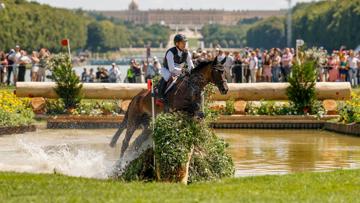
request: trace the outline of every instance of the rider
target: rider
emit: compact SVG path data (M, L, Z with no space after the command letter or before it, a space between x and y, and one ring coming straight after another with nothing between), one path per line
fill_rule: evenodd
M177 34L174 38L174 42L175 46L171 48L166 52L164 60L163 65L160 72L162 77L159 83L158 94L158 98L155 103L160 106L164 104L164 96L167 84L171 76L178 76L182 73L183 67L184 69L186 64L189 72L195 67L192 61L192 57L190 53L186 48L187 39L185 35L181 34Z

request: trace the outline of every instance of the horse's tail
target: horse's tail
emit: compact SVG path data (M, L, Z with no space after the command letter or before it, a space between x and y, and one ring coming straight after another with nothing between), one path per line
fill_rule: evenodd
M111 146L109 147L115 147L116 144L121 134L126 127L128 122L128 117L129 111L126 111L124 118L119 127L119 128L115 134L112 138L112 139L109 145Z

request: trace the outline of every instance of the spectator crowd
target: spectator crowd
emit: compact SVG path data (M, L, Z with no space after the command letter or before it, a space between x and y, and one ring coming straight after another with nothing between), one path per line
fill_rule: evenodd
M209 51L199 49L191 53L195 64L197 60L214 60L223 61L225 70L226 78L229 83L245 83L268 82L287 82L292 72L292 67L296 59L295 53L294 49L288 48L281 49L277 48L273 48L269 50L265 50L245 48L234 52L224 51L219 48ZM0 51L0 84L6 84L15 83L18 81L25 81L25 71L27 67L31 67L30 81L45 81L46 76L45 72L47 68L47 61L51 56L50 52L45 48L35 51L29 54L18 45L7 53ZM320 49L319 51L323 57L318 64L317 71L318 77L317 81L322 82L350 82L353 87L359 86L360 80L360 52L356 52L352 50L335 50L329 53L325 50ZM129 67L125 74L125 80L121 78L122 74L117 65L114 62L109 70L103 67L98 67L96 71L92 68L84 68L82 73L79 76L82 82L104 82L117 83L121 82L134 83L143 83L147 80L159 75L162 63L156 56L150 59L143 60L139 63L134 59L130 60Z

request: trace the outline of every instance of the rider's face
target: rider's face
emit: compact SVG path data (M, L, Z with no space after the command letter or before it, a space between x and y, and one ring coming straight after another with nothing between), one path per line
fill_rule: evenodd
M186 41L179 41L181 42L177 42L176 45L180 50L184 50L186 47Z

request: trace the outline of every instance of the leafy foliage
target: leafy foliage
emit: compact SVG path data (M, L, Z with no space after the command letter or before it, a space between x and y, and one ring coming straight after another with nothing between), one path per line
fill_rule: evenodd
M81 102L77 105L76 109L74 109L70 112L69 112L65 109L64 104L62 100L56 99L47 99L46 102L46 113L49 115L66 114L70 113L73 115L88 115L92 116L101 115L106 115L110 114L114 115L122 113L121 112L121 110L116 100L81 100Z
M157 116L156 121L151 125L155 125L155 129L153 133L153 137L155 146L155 150L149 149L142 153L140 157L131 162L119 177L115 172L114 177L119 179L128 181L139 180L155 180L156 176L160 175L161 180L172 182L178 180L179 171L182 171L187 163L190 153L189 172L189 177L188 182L193 183L193 182L214 180L233 176L235 171L234 165L232 159L225 150L228 146L223 139L218 138L213 131L209 128L207 123L203 121L199 121L189 117L185 114L179 112L177 113L164 113ZM153 160L154 154L156 158L156 168ZM161 169L156 172L155 168ZM155 175L158 171L160 174Z
M0 127L15 126L19 126L28 125L32 123L33 121L34 114L30 106L30 101L27 99L21 99L17 98L14 94L7 91L0 91Z
M87 29L86 27L88 20L84 13L78 10L70 10L55 8L45 5L40 5L37 3L23 1L5 0L6 8L0 12L0 50L8 50L18 44L24 49L29 51L33 50L37 50L43 47L48 48L53 51L61 51L60 41L64 38L69 38L73 49L85 47L87 35Z
M284 22L285 22L284 18L273 17L271 18L265 19L256 23L254 26L249 29L246 35L247 45L253 47L259 47L268 49L274 47L283 47L285 43L285 26Z
M304 114L312 112L312 108L315 103L316 99L315 87L317 74L316 71L316 64L317 62L312 59L307 57L304 52L300 52L299 57L300 61L298 61L293 65L292 70L292 74L289 79L290 86L287 89L287 95L289 99L298 113L304 113Z
M64 104L64 108L67 110L75 109L81 101L81 94L82 84L80 84L80 80L72 68L72 64L68 55L59 54L52 57L49 62L49 66L52 72L51 79L55 81L56 85L55 91Z
M205 122L201 122L194 120L186 115L181 113L167 113L158 116L155 122L155 129L153 133L153 137L155 145L155 154L157 162L161 168L161 177L169 180L177 178L173 176L179 168L187 163L189 153L193 150L194 152L190 164L190 174L189 181L192 182L203 180L209 180L232 176L234 173L234 166L231 158L225 151L227 146L225 142L217 137L207 125Z
M339 121L345 123L360 123L360 94L353 93L352 95L352 99L343 103L340 105L339 106L339 114L340 116Z
M88 48L94 51L100 51L117 50L121 47L143 47L149 45L153 47L159 47L161 43L165 46L170 35L170 29L166 27L158 25L145 26L143 25L134 25L130 23L125 23L115 19L104 17L100 17L92 12L85 12L81 10L71 10L56 8L34 2L11 0L3 0L7 7L0 12L0 50L7 50L14 48L15 44L20 44L23 49L30 51L39 49L45 47L54 52L58 52L63 49L60 45L60 41L65 38L70 39L71 46L73 50Z
M214 47L215 46L219 45L224 48L238 48L244 46L245 42L246 32L251 25L245 24L243 25L234 26L214 25L206 25L202 28L201 33L203 35L204 41L206 46L209 46L211 42L212 43Z
M293 20L294 28L293 35L297 38L302 38L310 46L324 46L327 50L338 49L343 45L349 48L355 48L360 40L360 36L357 34L360 30L360 24L358 23L360 20L360 2L351 0L337 0L333 1L325 1L315 2L308 4L301 4L295 7L294 10Z

